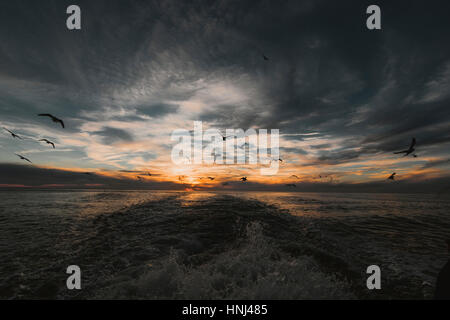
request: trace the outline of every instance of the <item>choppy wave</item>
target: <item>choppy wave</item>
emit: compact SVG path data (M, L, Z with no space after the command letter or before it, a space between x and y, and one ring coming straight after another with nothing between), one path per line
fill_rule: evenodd
M186 260L185 252L172 251L166 258L151 264L147 264L147 270L143 270L136 277L130 273L119 281L97 293L96 297L105 298L168 299L340 299L355 298L346 282L332 274L324 273L313 259L307 256L291 256L280 250L275 246L264 236L261 224L257 222L247 224L247 235L245 243L240 246L212 255L205 261L192 262L192 259Z
M9 195L8 199L21 198L24 204L20 208L8 206L6 201L2 201L0 220L0 251L4 258L0 264L0 298L43 298L82 299L94 298L179 299L341 299L364 298L426 298L431 296L433 279L446 256L434 250L445 235L449 224L448 215L444 214L449 207L446 201L439 203L422 201L413 207L432 208L432 212L425 215L416 210L403 215L403 207L411 208L410 200L388 199L377 196L368 199L357 196L339 196L276 194L233 194L166 192L83 192L65 195L62 201L59 194L46 193L45 202L41 194ZM371 264L381 265L383 272L383 291L369 293L365 286L365 268ZM82 291L68 291L65 286L65 268L72 264L79 265L82 271Z

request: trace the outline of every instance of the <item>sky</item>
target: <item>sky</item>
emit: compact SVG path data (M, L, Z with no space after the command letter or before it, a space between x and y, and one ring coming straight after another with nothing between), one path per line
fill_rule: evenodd
M0 188L68 187L73 188L147 188L184 190L223 189L286 190L286 184L295 184L300 191L426 191L445 188L450 181L450 57L448 1L289 1L117 1L2 1L0 7ZM193 130L195 121L202 121L204 129L279 129L280 163L278 173L269 176L260 174L261 164L174 164L170 157L175 142L171 140L172 131L180 129ZM373 3L380 5L382 30L366 29L366 7ZM81 30L68 30L66 8L75 3L81 8ZM417 140L415 157L398 155L392 152L408 149L413 137ZM64 120L65 128L44 117L37 117L38 113L50 113ZM44 138L54 142L56 147L37 141ZM17 134L23 139L13 138L3 127ZM16 153L30 159L32 164L20 159ZM395 171L397 180L386 180Z

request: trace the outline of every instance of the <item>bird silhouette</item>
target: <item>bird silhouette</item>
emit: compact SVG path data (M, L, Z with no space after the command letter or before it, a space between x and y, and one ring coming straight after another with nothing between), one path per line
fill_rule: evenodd
M149 172L147 172L148 177L149 176L151 176L153 175Z
M296 187L296 185L294 184L286 184L287 187Z
M28 163L32 163L30 160L23 156L18 154L15 155L17 156L21 159L30 162Z
M55 148L55 144L52 142L46 139L41 139L38 141L42 141L47 143L48 144L52 145L54 150Z
M296 175L292 175L290 176L297 179L301 179Z
M60 119L50 114L38 114L38 116L45 116L51 118L52 121L56 123L60 123L63 129L64 128L65 128L64 122Z
M263 59L266 61L270 60L269 59L266 55L262 54Z
M276 159L274 158L270 158L270 162L282 162L284 161L280 158Z
M242 149L246 148L250 148L250 144L246 142L247 143L244 143L243 145L237 146Z
M247 181L247 177L243 177L239 179L243 181L243 182Z
M8 129L3 127L3 128L11 134L13 138L15 138L22 139L22 138L13 132L9 130Z
M211 181L215 179L214 177L206 177L211 180Z
M391 180L395 180L395 177L396 173L395 172L391 174L387 179Z
M226 141L227 138L232 137L232 135L228 136L224 136L223 134L219 132L223 139L223 141Z
M410 145L408 149L406 150L401 151L397 152L394 152L394 154L398 154L405 153L404 157L405 156L407 156L415 151L414 147L416 143L416 139L414 138L413 137Z

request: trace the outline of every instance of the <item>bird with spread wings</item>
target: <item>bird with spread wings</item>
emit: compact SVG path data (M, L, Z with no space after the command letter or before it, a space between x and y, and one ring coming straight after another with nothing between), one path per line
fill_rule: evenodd
M56 123L60 123L63 129L64 128L65 128L64 122L60 119L50 114L38 114L38 116L44 116L49 117L52 121Z
M405 153L404 157L405 156L407 156L415 151L414 145L415 147L416 143L416 139L414 138L413 137L410 145L408 149L406 150L395 152L394 153L394 154L398 154Z
M3 127L5 130L11 134L13 138L15 138L22 139L22 138L13 132L4 127Z

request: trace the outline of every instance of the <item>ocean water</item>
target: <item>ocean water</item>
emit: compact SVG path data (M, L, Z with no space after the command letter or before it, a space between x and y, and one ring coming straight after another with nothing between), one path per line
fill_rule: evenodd
M450 236L450 200L448 196L409 194L371 194L238 192L102 191L4 191L0 192L0 299L7 299L294 299L432 299L436 275L448 258L444 240ZM82 273L82 290L66 289L66 267L78 264ZM366 267L374 264L381 268L381 290L368 290L366 286Z

